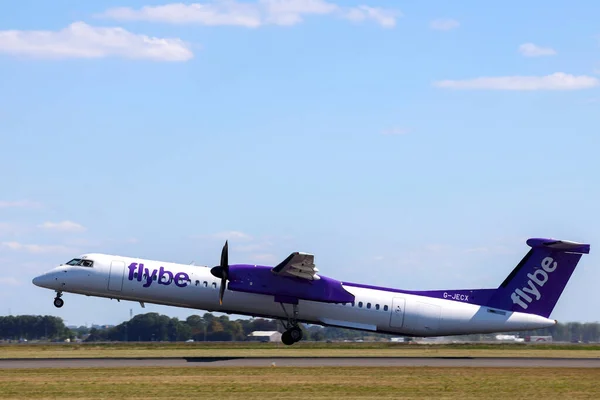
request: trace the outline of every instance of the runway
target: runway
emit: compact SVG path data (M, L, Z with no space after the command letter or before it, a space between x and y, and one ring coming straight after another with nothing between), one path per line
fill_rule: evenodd
M479 358L467 357L210 357L173 357L171 358L66 358L44 359L0 359L0 369L37 368L91 368L124 367L274 367L413 367L417 366L440 367L544 367L561 368L600 368L600 358L525 358L483 357Z

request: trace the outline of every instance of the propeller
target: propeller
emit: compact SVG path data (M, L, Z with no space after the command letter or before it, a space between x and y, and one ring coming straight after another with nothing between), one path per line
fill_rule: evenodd
M228 241L224 244L221 255L220 265L216 266L211 269L211 274L216 277L221 279L220 291L219 296L220 306L223 302L223 297L226 285L226 281L228 280L229 269L228 258Z

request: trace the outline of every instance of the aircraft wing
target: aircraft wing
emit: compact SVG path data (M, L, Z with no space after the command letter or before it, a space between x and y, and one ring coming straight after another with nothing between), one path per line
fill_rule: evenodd
M275 274L283 276L287 276L309 280L319 280L320 278L317 274L318 270L314 263L314 256L311 254L299 252L294 252L283 261L272 269L271 271Z

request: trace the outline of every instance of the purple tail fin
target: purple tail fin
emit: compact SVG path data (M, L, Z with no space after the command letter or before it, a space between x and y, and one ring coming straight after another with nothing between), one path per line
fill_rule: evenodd
M545 317L549 317L577 265L583 254L588 254L590 250L590 245L561 240L533 238L526 241L531 249L504 281L487 302L487 306L513 311L535 314Z

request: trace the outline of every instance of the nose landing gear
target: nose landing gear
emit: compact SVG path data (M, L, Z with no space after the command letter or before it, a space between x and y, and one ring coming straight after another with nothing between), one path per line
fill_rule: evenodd
M64 305L64 301L61 298L62 294L61 292L57 292L57 295L55 299L54 300L54 306L58 308L60 308Z

